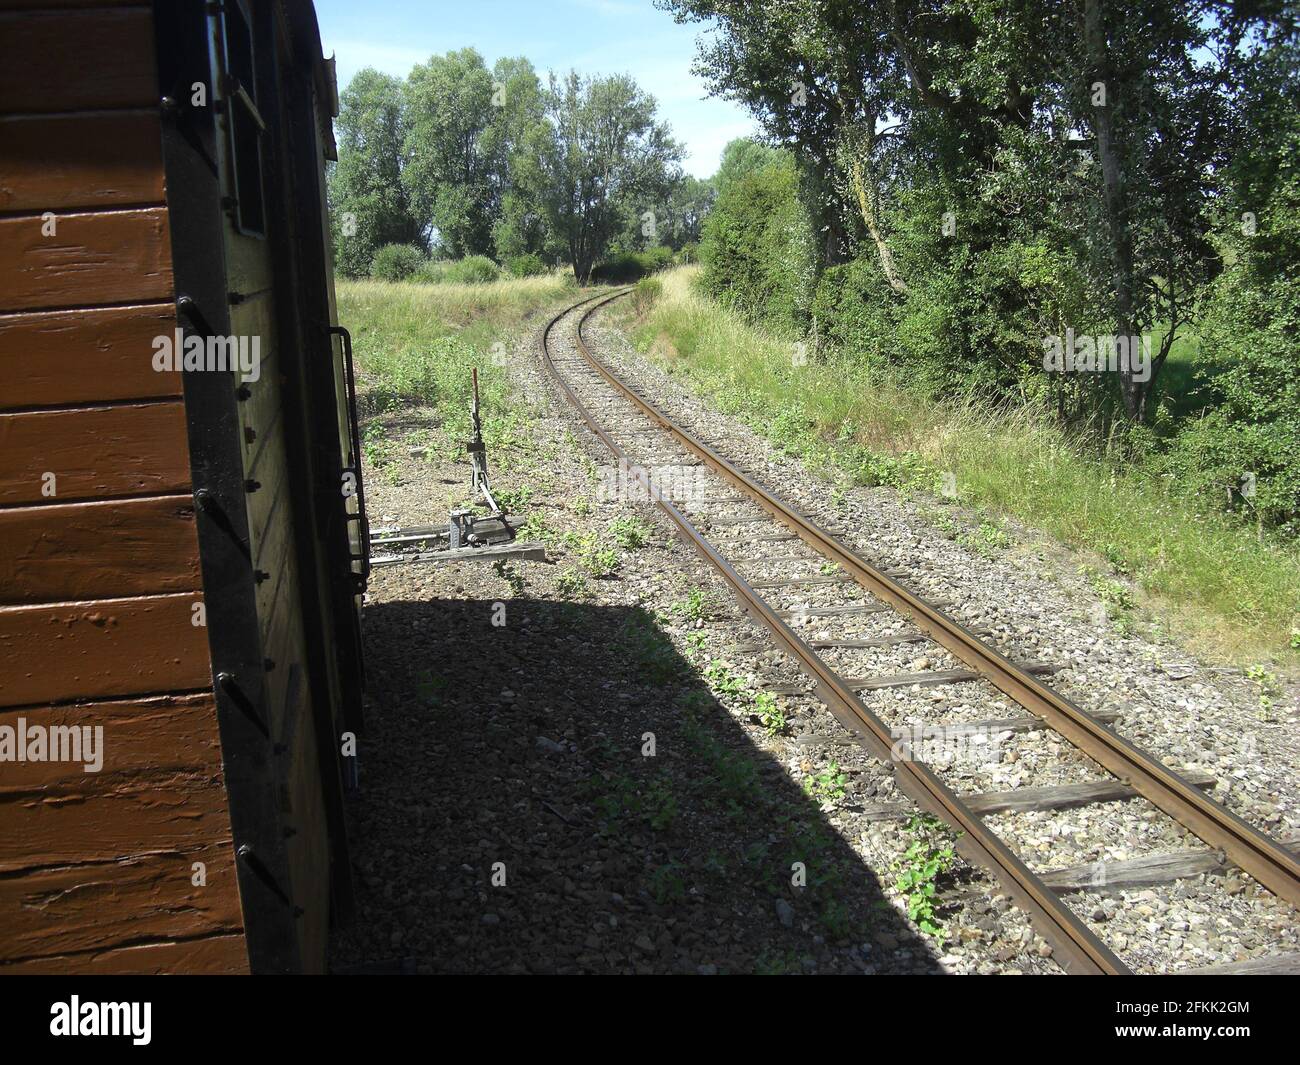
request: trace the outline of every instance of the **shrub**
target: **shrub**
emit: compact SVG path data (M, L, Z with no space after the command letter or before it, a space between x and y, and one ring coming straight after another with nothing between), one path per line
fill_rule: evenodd
M444 282L449 264L444 261L430 261L421 265L411 277L412 281L425 284L439 284Z
M828 268L818 281L812 305L812 311L820 339L829 346L853 358L871 362L886 361L897 344L897 304L877 263L857 258L849 263Z
M657 278L650 277L640 280L634 288L632 296L632 303L635 313L639 316L646 314L663 295L663 283Z
M705 223L700 252L703 269L700 283L704 291L754 322L763 319L803 332L809 323L816 264L813 224L800 189L800 178L793 159L786 156L728 185L719 197Z
M673 253L670 248L657 246L642 252L621 253L609 257L593 267L591 279L594 283L621 284L631 283L672 265L673 261Z
M512 277L519 278L541 275L547 273L547 268L540 256L530 253L510 257L505 263L506 272Z
M1222 396L1221 405L1181 429L1160 465L1172 478L1172 488L1204 497L1217 506L1233 509L1292 535L1300 534L1300 387L1297 383L1296 337L1300 328L1300 278L1285 275L1263 280L1243 265L1230 267L1214 284L1201 327L1202 352L1224 369L1213 378L1213 386ZM1253 475L1254 483L1242 479Z
M377 280L394 281L409 280L426 262L424 253L418 246L402 244L387 244L377 250L371 263L371 276Z
M655 246L637 254L638 258L644 265L647 273L653 273L673 265L674 255L672 249L665 246Z
M494 282L500 279L500 269L495 262L485 256L475 255L449 264L446 270L444 279L448 282L466 284Z

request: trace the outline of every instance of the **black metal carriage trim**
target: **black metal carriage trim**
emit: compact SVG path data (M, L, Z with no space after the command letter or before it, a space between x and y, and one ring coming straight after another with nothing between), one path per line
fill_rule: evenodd
M310 703L329 842L331 919L336 925L349 923L356 907L343 801L344 774L354 771L356 759L343 759L338 740L342 731L362 732L361 700L364 681L360 623L352 554L340 489L343 460L334 373L330 288L332 277L325 234L326 205L323 192L322 145L318 103L323 62L313 4L299 2L282 5L285 49L270 47L259 70L269 139L284 149L265 153L267 194L274 201L277 189L291 189L292 213L269 219L268 242L285 269L275 271L274 294L279 306L293 311L279 316L285 371L299 400L286 406L282 420L286 448L301 476L289 478L294 512L293 538L299 565L299 595L306 642L305 663L312 693ZM259 19L268 24L273 16L259 8Z
M302 964L272 743L258 722L268 720L264 662L257 618L254 575L247 555L248 521L237 400L229 375L185 372L183 379L193 489L213 504L196 510L203 587L218 592L207 603L207 627L223 764L250 968L255 972L296 972ZM160 107L176 303L191 313L178 314L178 324L193 334L196 319L215 332L229 333L228 293L224 257L224 220L219 181L211 166L218 135L212 110L186 107L188 85L211 78L206 5L199 0L154 0L153 10L160 93L172 103Z

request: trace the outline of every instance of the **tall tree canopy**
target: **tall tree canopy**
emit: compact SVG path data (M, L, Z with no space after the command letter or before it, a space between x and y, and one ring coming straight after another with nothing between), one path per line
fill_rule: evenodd
M501 140L490 132L493 119L493 78L476 49L468 48L433 57L410 72L407 89L408 119L404 144L407 160L402 179L416 212L435 227L439 249L454 257L490 252L494 210L500 191L495 176L500 164Z
M337 131L339 161L329 172L337 266L344 275L365 274L378 247L391 243L424 245L423 228L413 211L402 180L405 128L403 86L400 80L368 68L358 72L341 95Z
M628 233L623 249L664 243L675 249L697 238L713 197L711 185L680 173L681 150L665 124L657 119L655 101L626 76L586 79L571 74L543 85L530 61L522 57L502 58L489 70L479 52L467 47L419 63L404 82L368 69L359 73L343 94L339 131L340 159L331 176L337 265L347 276L367 273L379 247L389 244L415 245L401 254L408 259L429 248L448 259L480 255L554 263L567 260L584 281L617 234Z
M656 102L627 76L585 79L572 72L563 78L552 77L545 98L546 122L535 129L525 156L530 162L519 177L542 210L548 225L564 242L577 280L587 283L592 267L629 213L640 215L664 200L680 176L681 148L672 138L667 125L656 120Z
M1281 4L1216 0L1094 0L1003 2L999 0L788 0L774 5L736 0L660 0L681 21L713 21L721 31L702 42L696 66L717 93L746 104L774 142L789 146L810 178L809 208L828 237L824 259L830 266L868 247L895 304L896 325L921 314L956 367L983 366L991 379L1012 387L1033 371L1036 343L1048 323L1096 334L1159 334L1150 370L1120 371L1117 396L1130 419L1143 419L1161 366L1190 315L1195 293L1220 266L1205 225L1223 161L1241 51L1284 20ZM1060 385L1084 393L1103 387L1094 382Z

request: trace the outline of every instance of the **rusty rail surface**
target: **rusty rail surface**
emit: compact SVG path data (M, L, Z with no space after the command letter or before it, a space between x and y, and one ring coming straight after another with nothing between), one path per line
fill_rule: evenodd
M888 577L757 483L642 397L592 354L581 331L595 311L631 290L625 288L602 297L587 297L550 318L539 335L539 354L567 399L618 460L632 461L575 393L552 360L548 339L554 326L574 309L591 303L574 330L577 352L606 382L711 469L824 557L840 565L860 586L907 618L925 635L1186 828L1283 899L1300 906L1300 862L1289 850L1243 821L1147 753L1139 749L993 649L946 614ZM893 761L900 786L924 808L963 833L957 844L963 855L990 870L1053 947L1062 966L1074 973L1127 974L1130 970L1053 891L926 766L909 758L892 758L895 741L887 725L863 705L853 690L790 628L678 508L655 492L647 475L640 474L648 492L694 546L728 581L744 608L761 620L818 686L818 694L835 715L880 758Z

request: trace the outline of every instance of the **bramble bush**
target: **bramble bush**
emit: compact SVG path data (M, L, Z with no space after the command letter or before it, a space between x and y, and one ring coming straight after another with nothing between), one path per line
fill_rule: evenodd
M800 178L793 159L783 153L777 160L725 186L704 225L700 254L703 267L700 283L704 292L753 321L767 320L802 333L809 326L817 263L814 251L813 227L800 192Z
M387 244L377 250L371 263L370 274L375 280L394 281L410 280L426 263L426 258L422 250L414 245L396 244Z
M468 284L496 282L500 277L501 271L495 262L485 256L475 255L454 262L448 265L444 277L445 282Z
M534 276L539 276L547 272L547 267L539 255L531 253L526 253L508 258L505 262L505 270L511 277L518 278Z
M670 248L656 246L640 252L628 252L612 255L596 265L592 270L591 279L593 283L616 284L626 284L648 276L673 264L674 254Z

